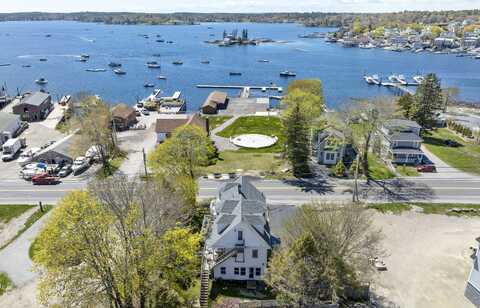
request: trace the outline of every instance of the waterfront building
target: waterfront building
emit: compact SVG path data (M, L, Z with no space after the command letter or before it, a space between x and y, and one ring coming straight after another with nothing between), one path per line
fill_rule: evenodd
M157 143L161 143L171 136L174 130L184 125L194 125L200 128L209 134L209 126L208 119L202 118L199 114L195 113L196 114L168 114L158 115L155 126L155 131L157 135Z
M39 121L45 119L53 108L53 105L51 101L51 97L48 93L40 92L36 92L34 93L25 95L19 102L14 105L12 109L14 114L20 115L21 119L28 122Z
M112 116L116 130L120 131L129 129L129 127L137 123L136 114L136 113L135 109L131 107L124 104L120 104L113 107L112 112Z

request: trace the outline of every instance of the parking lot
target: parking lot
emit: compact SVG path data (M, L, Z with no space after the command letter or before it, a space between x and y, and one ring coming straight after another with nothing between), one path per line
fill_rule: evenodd
M26 138L26 149L34 147L41 147L48 142L53 141L57 141L64 137L65 135L54 129L46 127L42 122L36 122L34 123L29 123L29 127L18 137L22 138ZM21 168L16 160L6 162L0 162L2 170L2 179L18 179Z

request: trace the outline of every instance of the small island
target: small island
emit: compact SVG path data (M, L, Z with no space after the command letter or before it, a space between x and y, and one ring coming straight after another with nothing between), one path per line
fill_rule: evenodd
M269 38L265 38L249 39L248 29L242 29L241 33L239 36L237 28L228 34L226 30L223 31L222 39L212 40L205 41L205 43L217 45L221 47L227 47L237 45L258 45L262 43L274 43L275 41Z

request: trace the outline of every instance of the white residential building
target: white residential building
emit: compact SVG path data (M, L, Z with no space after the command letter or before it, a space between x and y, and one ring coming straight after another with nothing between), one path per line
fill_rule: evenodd
M219 189L217 197L211 204L212 221L207 234L205 246L205 256L210 270L214 279L247 281L248 280L262 280L267 268L268 256L273 247L278 243L278 239L271 235L268 220L268 211L265 196L252 185L246 177L240 177L236 181L227 183Z

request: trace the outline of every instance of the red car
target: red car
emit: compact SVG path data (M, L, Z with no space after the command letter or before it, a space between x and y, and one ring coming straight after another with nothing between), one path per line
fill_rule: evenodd
M58 182L58 178L45 173L38 175L32 177L32 181L33 185L50 185L57 184Z
M417 171L420 172L436 172L436 168L435 166L430 164L431 165L423 165L417 166Z

